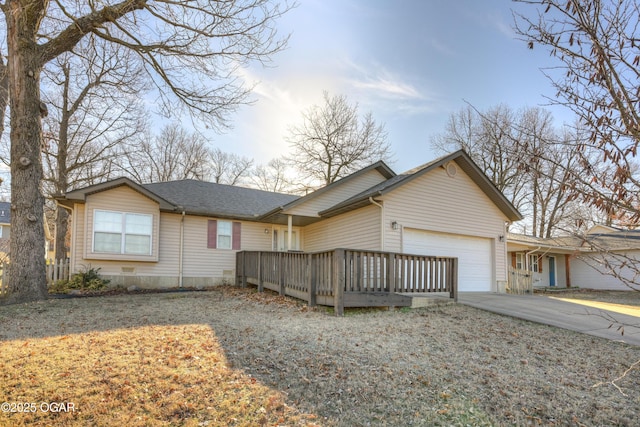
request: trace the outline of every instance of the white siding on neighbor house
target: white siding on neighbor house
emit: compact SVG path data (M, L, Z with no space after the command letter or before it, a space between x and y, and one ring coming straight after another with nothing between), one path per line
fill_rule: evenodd
M308 252L324 251L339 248L373 250L381 250L380 243L381 223L381 209L376 206L368 206L357 210L330 218L308 226L303 229L304 237L304 244L303 249Z
M303 202L284 212L286 214L317 217L319 212L327 209L345 200L370 188L386 180L379 172L374 169L362 174L349 179L343 183L339 181L331 185L334 187L315 196L310 197L309 200Z
M502 282L507 281L506 238L505 222L509 220L476 184L460 168L455 176L449 176L443 168L437 168L384 195L382 199L385 207L385 251L402 251L402 228L407 228L487 238L493 241L495 268L495 280ZM391 225L394 221L399 223L399 229L393 230ZM501 242L498 237L505 236Z
M609 255L595 254L590 256L586 255L580 255L582 259L574 257L570 257L570 270L572 287L576 287L588 289L609 290L631 290L623 282L612 274L604 274L609 271L603 266L596 269L589 264L598 265L598 258L605 257ZM623 256L636 260L635 264L640 267L640 251L621 252ZM632 280L635 272L627 268L617 271L628 279ZM610 256L609 258L610 263L617 263ZM637 289L640 289L640 280L636 279L639 284Z

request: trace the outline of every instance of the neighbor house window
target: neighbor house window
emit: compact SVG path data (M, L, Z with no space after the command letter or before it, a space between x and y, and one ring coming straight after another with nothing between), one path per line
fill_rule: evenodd
M136 255L151 255L152 249L151 243L152 239L152 231L153 215L96 210L94 213L94 228L93 251L97 253L106 253Z
M515 268L520 270L524 269L524 254L522 253L516 253L515 264Z
M541 264L542 260L542 256L536 255L535 254L529 256L529 270L537 273L541 273L542 271L542 266Z
M239 250L241 243L241 223L221 220L208 220L208 234L207 247L214 249L228 249Z

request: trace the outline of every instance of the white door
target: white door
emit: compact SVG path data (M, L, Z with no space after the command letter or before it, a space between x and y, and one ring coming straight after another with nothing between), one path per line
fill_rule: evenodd
M288 227L280 227L278 228L274 228L273 233L273 250L276 251L285 251L285 252L289 250L288 244L289 240L288 235ZM300 240L299 236L298 229L292 229L292 244L291 250L299 250L300 246Z
M458 289L462 292L486 292L492 290L492 281L494 265L493 261L491 240L486 238L440 233L411 229L405 229L403 235L403 252L409 254L458 257Z

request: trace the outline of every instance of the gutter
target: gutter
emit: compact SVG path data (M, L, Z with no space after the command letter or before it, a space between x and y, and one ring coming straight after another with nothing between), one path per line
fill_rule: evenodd
M180 233L179 254L179 288L183 288L183 266L184 244L184 234L185 212L184 208L181 213Z
M380 235L380 250L383 251L385 250L384 228L385 222L385 213L383 204L380 203L374 200L373 197L369 197L369 202L377 206L381 209L381 214Z

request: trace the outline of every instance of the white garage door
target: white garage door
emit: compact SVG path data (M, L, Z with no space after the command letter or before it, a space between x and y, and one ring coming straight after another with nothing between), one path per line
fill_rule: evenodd
M458 257L458 290L464 292L491 291L493 267L492 247L490 239L467 236L431 232L420 230L405 229L403 236L403 252L411 254Z

